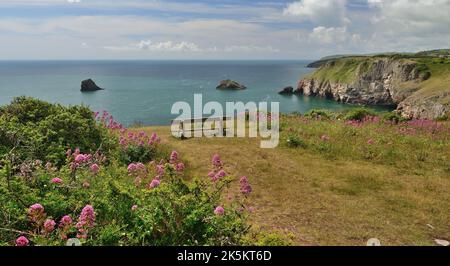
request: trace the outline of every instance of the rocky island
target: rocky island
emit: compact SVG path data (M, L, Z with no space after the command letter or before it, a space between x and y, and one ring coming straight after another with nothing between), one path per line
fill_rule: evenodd
M89 92L101 90L105 90L104 89L97 86L95 82L91 79L86 79L88 80L83 80L81 84L81 92Z
M226 80L222 80L218 86L215 88L219 89L236 90L242 90L246 89L246 86L243 85L238 83L238 82L228 79Z
M295 93L294 90L295 89L291 86L287 86L289 87L286 87L280 90L279 91L278 93L282 95L291 95Z
M433 119L450 116L450 58L422 52L417 54L397 54L366 56L350 56L331 60L320 66L317 70L300 81L297 88L296 93L312 96L326 97L340 102L367 105L375 105L394 106L399 114L407 118L428 119Z

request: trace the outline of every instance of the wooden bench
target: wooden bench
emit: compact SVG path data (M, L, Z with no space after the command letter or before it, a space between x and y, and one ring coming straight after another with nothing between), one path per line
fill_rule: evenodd
M177 132L172 132L173 135L179 138L184 139L195 136L195 132L202 131L202 137L204 133L207 136L225 136L228 129L228 124L230 124L225 122L232 120L234 118L228 117L209 117L205 118L204 117L200 118L178 119L172 120L172 125L178 124L179 128ZM214 127L210 126L206 129L204 129L205 122L209 122L214 123ZM201 126L195 127L195 123L201 123ZM189 132L192 134L185 134Z

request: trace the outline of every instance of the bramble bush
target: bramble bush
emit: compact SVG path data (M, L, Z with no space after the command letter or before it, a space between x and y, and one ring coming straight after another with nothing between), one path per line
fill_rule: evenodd
M113 139L108 136L108 131L104 128L97 124L90 109L84 106L74 106L66 107L56 104L52 104L32 98L26 97L18 97L13 100L11 104L0 108L0 129L1 143L0 155L6 154L13 149L18 160L26 160L37 159L55 164L60 166L64 163L66 150L71 147L77 147L82 150L90 152L94 152L98 150L106 154L111 152L115 147Z
M46 126L54 130L50 143L54 144L53 148L44 152L33 151L23 156L24 145L41 145L43 140L28 139L23 134L24 141L6 143L11 150L3 154L0 173L0 245L26 246L31 245L168 245L237 245L243 243L249 228L246 222L249 211L247 205L252 188L246 176L238 180L227 172L219 156L214 154L211 164L211 171L203 177L187 177L184 164L175 150L169 153L169 149L159 141L157 134L147 136L145 132L131 132L118 123L106 111L101 114L89 112L90 119L84 112L89 110L84 107L67 108L28 98L14 100L12 105L1 108L2 118L8 122L0 124L0 132L9 132L12 121L25 132ZM86 126L89 136L79 135ZM95 146L89 145L88 139L97 141ZM53 162L44 159L59 158ZM59 157L63 148L64 159ZM51 122L49 117L58 118ZM43 110L33 110L42 106ZM58 114L53 108L63 112ZM64 112L75 114L70 116Z

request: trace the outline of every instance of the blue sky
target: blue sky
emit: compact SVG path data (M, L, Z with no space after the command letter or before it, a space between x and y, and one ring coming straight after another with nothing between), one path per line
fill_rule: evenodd
M392 51L414 51L439 48L450 42L450 0L256 0L252 1L224 0L196 0L192 1L168 0L0 0L0 59L313 59L332 54L365 53Z

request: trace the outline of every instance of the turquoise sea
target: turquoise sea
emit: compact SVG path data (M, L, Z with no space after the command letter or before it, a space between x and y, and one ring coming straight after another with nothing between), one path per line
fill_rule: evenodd
M230 101L254 102L269 101L279 101L281 112L288 113L296 111L303 113L313 108L326 108L334 110L354 107L350 105L341 104L330 100L312 97L278 95L278 90L287 86L295 87L302 76L313 70L305 67L310 61L0 61L0 105L7 104L15 97L23 95L36 97L47 101L69 105L82 103L89 106L95 111L107 110L120 122L128 126L138 122L147 125L167 125L175 116L171 114L172 104L178 101L193 102L194 94L199 93L203 94L203 101L217 101L223 103ZM216 90L219 81L227 78L235 80L247 86L248 90L238 91L226 91ZM107 90L88 93L80 93L80 81L91 77L99 85Z

